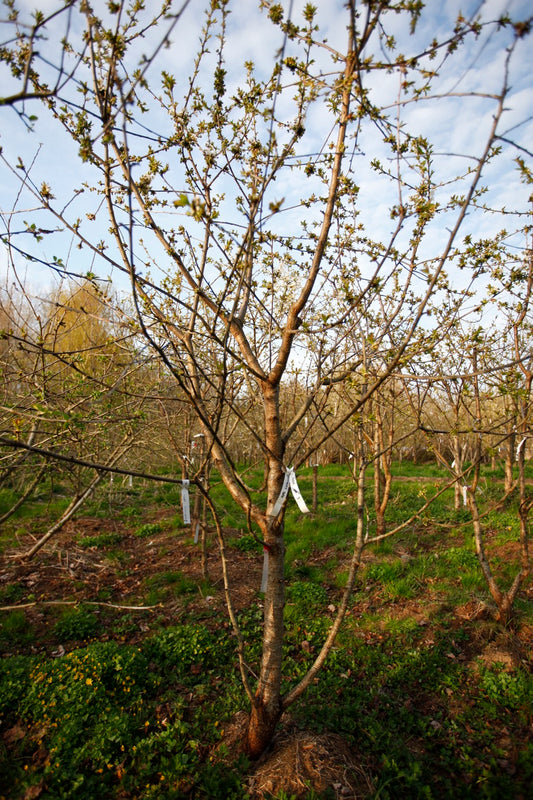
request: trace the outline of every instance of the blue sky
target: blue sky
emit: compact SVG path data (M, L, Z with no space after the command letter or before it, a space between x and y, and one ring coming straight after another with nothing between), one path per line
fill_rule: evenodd
M512 41L511 33L492 33L471 41L447 62L430 98L401 108L402 125L417 134L426 136L434 143L435 169L444 180L463 170L482 147L493 120L495 101L488 96L473 98L472 93L488 95L501 91L505 44ZM20 155L26 165L33 161L32 175L36 184L49 183L59 202L69 203L81 178L94 182L92 172L77 158L77 149L42 107L36 104L26 110L39 116L33 132L28 132L12 108L0 108L0 143L5 162L14 165ZM511 64L509 82L511 86L502 130L524 150L509 147L502 161L487 170L488 202L495 208L527 210L531 189L518 181L513 159L520 153L526 157L533 141L533 50L529 36L519 42ZM528 0L480 2L429 2L414 36L410 36L403 16L389 14L385 19L386 33L394 35L406 56L418 50L423 43L447 30L460 11L467 17L478 12L483 19L495 19L506 11L520 19L531 13ZM280 31L258 13L255 1L236 3L229 24L228 92L232 90L243 74L242 63L251 59L263 70L269 69L282 41ZM388 212L398 190L387 181L378 178L370 167L370 159L383 156L395 168L375 129L369 126L360 139L353 162L355 179L360 187L360 217L372 235L386 239L395 225ZM172 45L161 52L147 75L154 82L162 69L174 72L185 86L197 42L203 2L191 0L172 36ZM50 230L56 224L36 210L36 200L19 185L20 173L0 164L0 207L3 224L20 231L30 221ZM297 225L302 212L298 202L306 189L289 174L280 177L273 188L273 201L285 196L285 207L297 207L280 215L276 223L281 230ZM346 37L341 1L318 2L318 20L331 48L342 51ZM309 116L301 145L303 152L317 152L325 143L333 121L321 104ZM61 257L69 265L77 263L71 235L58 233L38 243L30 237L28 242L37 258ZM471 214L465 230L488 238L505 224L510 233L524 225L524 218L491 214ZM381 71L369 78L372 94L381 105L389 105L392 118L397 114L398 76ZM49 285L52 277L46 268L14 260L22 276L27 269L28 280L35 288ZM447 218L436 223L429 247L436 249L447 238ZM85 212L98 213L99 200L87 190L80 202ZM53 53L54 37L64 35L62 18L52 27L45 54ZM20 4L21 8L39 5L45 12L58 7L52 0ZM324 51L323 61L317 60L316 69L330 70L329 51ZM9 78L0 71L0 85L8 92ZM292 6L295 19L304 4L295 0ZM521 233L512 240L518 249L525 244ZM106 239L106 224L103 216L98 235ZM1 254L0 271L5 274L8 260ZM157 123L159 111L151 112L150 123ZM148 53L151 45L149 37L142 44ZM117 274L112 274L119 287L123 283ZM106 5L98 0L95 9ZM98 268L105 276L105 265Z

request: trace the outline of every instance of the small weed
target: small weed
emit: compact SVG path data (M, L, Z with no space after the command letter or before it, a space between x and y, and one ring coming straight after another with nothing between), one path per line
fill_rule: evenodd
M223 632L217 634L211 633L205 626L189 624L167 629L147 640L145 647L145 651L151 659L157 662L167 675L169 670L173 670L176 676L184 677L190 673L201 677L203 671L215 668L219 669L233 651L231 642ZM192 666L199 667L191 673Z
M229 541L230 546L244 553L256 553L261 551L261 545L252 534L247 534L234 538Z
M288 627L294 629L289 634L289 640L299 640L303 638L310 641L316 642L323 637L325 630L329 623L327 615L321 614L328 600L327 590L319 584L305 581L297 581L287 588L286 622Z
M24 588L19 584L12 583L0 589L0 605L6 605L13 604L21 600L24 595Z
M521 671L511 673L507 671L500 665L495 665L490 668L482 668L480 672L480 688L492 704L497 704L505 708L514 710L531 708L531 704L533 700L533 681L531 676Z
M35 634L33 626L29 625L24 611L19 609L8 612L5 617L1 618L0 627L0 641L6 646L14 645L18 646L27 644L34 640Z
M406 641L410 641L416 638L420 633L420 627L418 621L409 617L405 618L399 618L388 615L383 618L383 628L391 635L401 637Z
M12 656L0 659L0 724L4 725L16 721L21 700L27 693L30 687L30 672L36 660L23 656Z
M396 580L404 574L405 570L404 562L398 559L398 560L386 562L378 564L372 564L367 567L366 574L368 580L373 581L377 581L381 583L387 583Z
M287 592L288 600L294 603L309 609L320 607L326 603L328 598L325 588L317 584L309 582L299 581L289 586Z
M332 584L339 589L344 589L346 585L348 579L349 573L348 569L343 569L339 570L335 570L332 577Z
M156 535L162 531L162 527L160 523L146 523L136 528L134 532L135 536L143 538L147 538Z
M97 616L92 612L82 606L66 609L54 625L54 632L60 642L73 641L85 641L95 636L99 627L99 622Z
M139 627L139 624L131 614L125 614L119 617L114 623L112 628L113 634L120 638L125 638L125 636L130 635L138 631Z
M170 596L175 597L195 592L197 588L197 583L179 571L170 571L147 577L144 582L148 592L146 600L149 605L154 605L166 599Z
M131 555L123 550L118 548L114 548L106 551L105 556L106 561L112 562L115 566L127 564L131 559Z
M388 539L384 539L379 542L373 547L373 552L380 557L390 555L394 553L393 543Z
M315 565L307 563L298 559L293 562L292 567L287 568L287 577L295 577L301 580L319 584L323 578L323 570L319 567Z
M97 534L89 536L85 536L79 539L79 545L84 548L99 547L110 545L115 545L121 542L123 538L122 535L117 532L109 532L105 533Z
M133 506L128 506L119 512L118 516L124 519L130 519L140 516L140 510Z

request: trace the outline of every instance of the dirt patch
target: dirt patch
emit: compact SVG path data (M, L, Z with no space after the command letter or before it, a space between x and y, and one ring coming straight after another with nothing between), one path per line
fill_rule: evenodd
M500 665L511 672L515 665L516 658L514 654L508 651L497 647L498 646L490 645L478 656L478 660L482 662L485 666L490 667L496 664Z
M23 557L34 542L29 535L19 542L17 549L4 554L0 575L0 589L3 593L2 607L23 609L28 622L32 627L42 650L55 645L53 638L49 641L49 617L69 605L88 603L101 615L108 613L118 617L130 608L139 621L139 635L147 631L153 616L166 617L170 624L178 622L188 602L205 605L206 616L216 617L216 612L225 610L225 601L220 554L213 530L208 532L208 546L205 559L206 579L199 544L191 544L191 531L165 525L165 515L159 514L157 518L163 529L148 536L139 536L127 524L114 520L81 518L67 524L64 529L29 561ZM228 563L232 602L237 610L249 607L257 598L261 580L262 553L244 553L233 547ZM183 575L193 589L182 595L172 592L176 575ZM82 546L88 537L99 537L108 543ZM227 538L232 538L238 532L228 531Z
M494 618L494 612L487 603L477 600L471 600L461 606L457 606L455 609L455 614L459 619L468 621L481 620L489 620Z

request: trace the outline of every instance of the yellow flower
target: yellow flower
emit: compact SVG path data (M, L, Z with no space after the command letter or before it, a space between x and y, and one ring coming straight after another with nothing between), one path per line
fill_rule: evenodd
M86 684L88 685L92 685L93 682L91 678L87 678L86 680Z

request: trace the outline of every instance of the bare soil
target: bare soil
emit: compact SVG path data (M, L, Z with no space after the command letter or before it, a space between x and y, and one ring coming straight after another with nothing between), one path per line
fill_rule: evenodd
M4 554L0 568L0 588L13 583L23 588L25 596L33 597L29 603L13 603L14 608L24 607L29 620L35 626L36 637L41 644L46 644L46 628L43 624L42 609L48 606L87 603L97 604L103 609L132 610L148 623L152 614L164 612L170 623L178 621L184 603L178 599L163 599L150 608L145 601L150 578L167 573L180 573L199 585L198 601L211 608L224 608L224 596L219 550L212 538L209 543L206 562L209 589L202 595L203 571L198 544L190 544L190 531L161 530L146 538L136 535L127 524L115 520L88 518L80 518L66 524L63 530L28 561L24 555L34 543L31 537L19 542L18 547ZM233 601L237 609L244 608L252 602L260 586L262 564L257 555L233 550L229 565ZM107 535L121 536L116 546L82 546L78 543L87 537ZM153 522L164 522L171 512L155 512L149 516Z

